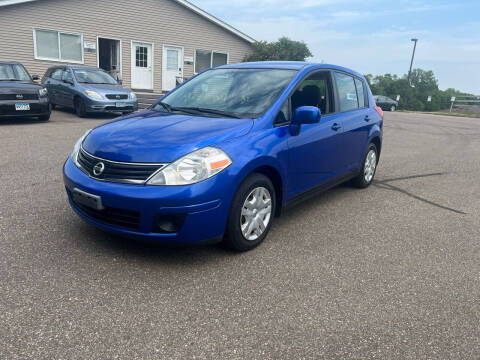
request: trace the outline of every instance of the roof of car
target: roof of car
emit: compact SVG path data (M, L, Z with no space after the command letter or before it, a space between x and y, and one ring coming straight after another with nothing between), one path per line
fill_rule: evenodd
M347 72L358 76L363 77L360 73L350 69L336 65L330 64L316 63L310 62L288 61L264 61L260 62L248 62L232 64L224 65L218 68L259 68L282 69L298 70L309 69L332 69Z
M60 65L55 65L48 68L50 69L55 68L59 68L68 67L74 69L95 69L102 70L97 67L93 66L77 65L72 65L66 64L62 65L58 64Z
M19 62L15 61L0 61L0 64L20 64Z

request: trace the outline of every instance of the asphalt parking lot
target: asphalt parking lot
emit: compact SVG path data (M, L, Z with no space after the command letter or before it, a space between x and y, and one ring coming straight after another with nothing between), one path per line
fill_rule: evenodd
M276 221L266 242L254 251L240 254L231 253L218 246L173 248L146 245L108 235L83 222L69 207L63 187L61 169L75 142L87 129L107 121L112 117L81 119L66 111L55 111L48 123L23 120L0 120L0 359L371 359L479 359L480 348L480 119L386 112L383 152L374 185L364 191L341 186L301 204Z

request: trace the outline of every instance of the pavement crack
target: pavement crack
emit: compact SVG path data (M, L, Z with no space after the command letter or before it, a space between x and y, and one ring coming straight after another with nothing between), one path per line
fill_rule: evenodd
M379 181L378 181L372 185L374 185L374 186L388 190L396 191L423 202L436 207L449 211L459 214L465 215L468 213L442 205L419 196L411 193L408 191L393 185Z

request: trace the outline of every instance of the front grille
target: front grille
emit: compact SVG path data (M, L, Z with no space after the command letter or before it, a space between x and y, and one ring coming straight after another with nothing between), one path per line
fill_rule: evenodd
M38 100L38 94L34 93L24 94L18 94L14 93L12 94L0 94L0 100L14 100L18 101L27 100ZM17 95L19 95L22 97L17 97Z
M82 170L92 177L101 180L126 183L143 184L152 174L165 166L165 164L137 163L132 163L116 162L96 157L90 154L81 148L78 155L78 162L81 166ZM97 175L94 172L94 168L99 162L104 164L104 171Z
M138 230L140 223L140 214L139 212L121 209L110 207L106 207L102 210L94 209L81 204L75 201L72 196L70 191L68 191L70 198L77 209L85 215L94 219L102 223L119 227L131 230Z
M105 95L108 99L112 100L115 100L128 99L128 94L107 94Z

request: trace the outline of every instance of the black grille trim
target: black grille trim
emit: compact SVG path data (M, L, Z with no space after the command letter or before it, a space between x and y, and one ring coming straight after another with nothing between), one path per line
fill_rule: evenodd
M18 94L15 93L11 94L0 94L0 100L13 100L21 102L21 101L26 100L38 100L38 94L32 93L22 94ZM22 98L18 98L17 95L20 95L21 97Z
M117 162L96 157L88 153L81 147L77 159L77 160L82 170L91 177L99 180L135 184L144 184L152 175L166 166L166 164L138 163L131 163ZM102 161L105 167L103 172L98 176L94 174L93 170L94 166Z
M139 230L140 224L140 213L136 211L121 209L110 207L106 207L102 210L93 209L78 203L73 198L70 191L68 190L69 196L73 203L76 208L85 215L98 221L105 224L131 230Z
M128 99L128 95L126 94L107 94L105 95L108 99L115 100L121 100Z

